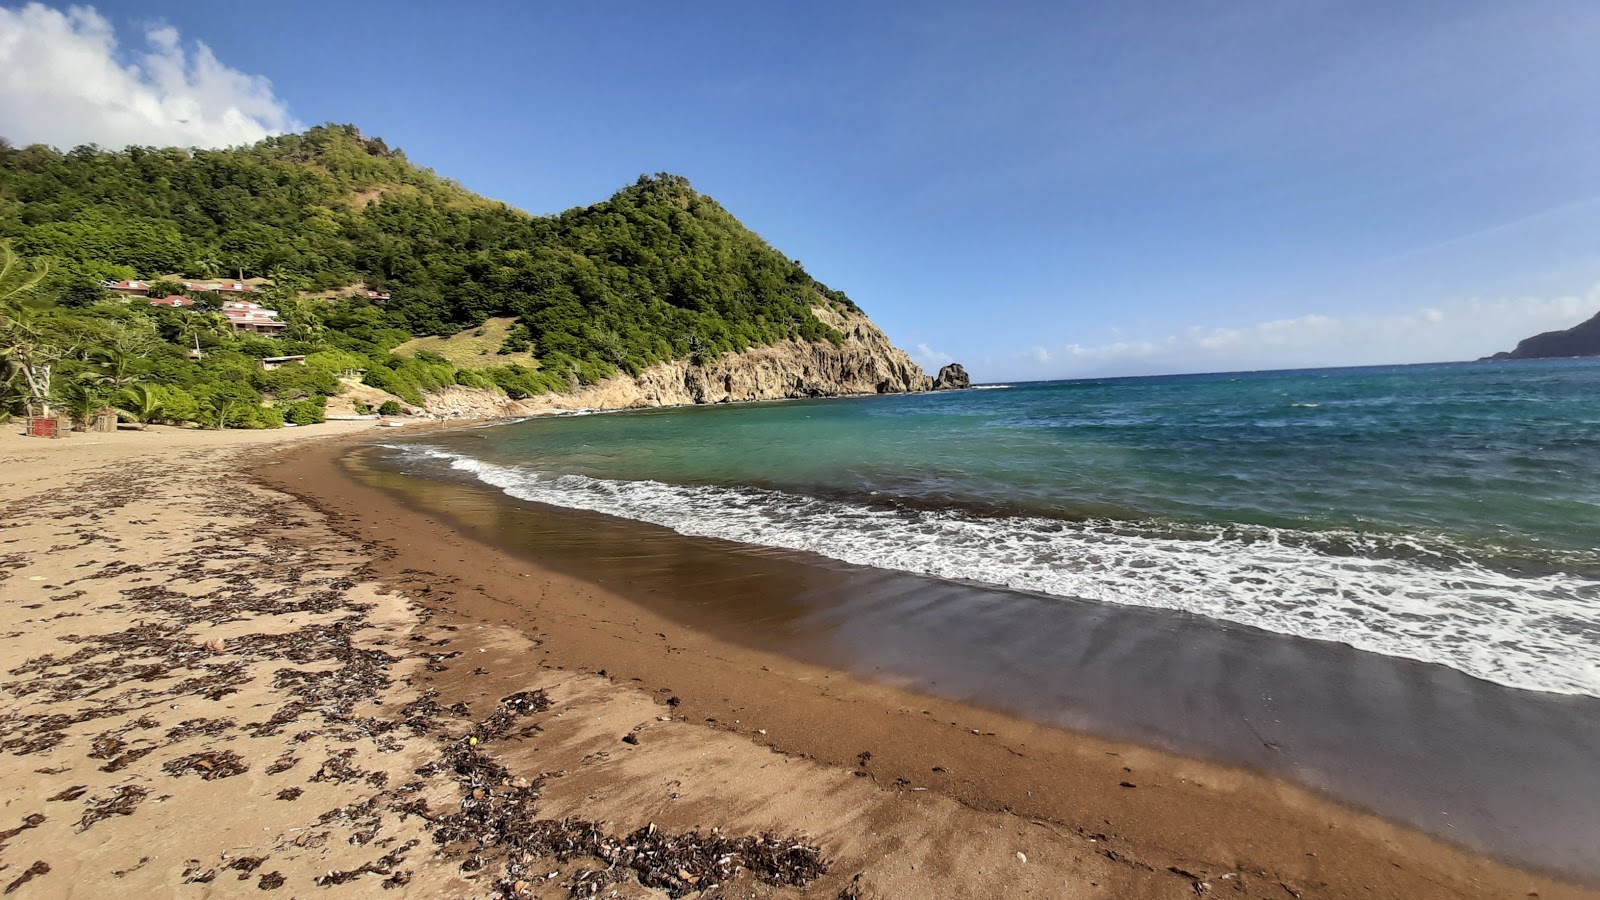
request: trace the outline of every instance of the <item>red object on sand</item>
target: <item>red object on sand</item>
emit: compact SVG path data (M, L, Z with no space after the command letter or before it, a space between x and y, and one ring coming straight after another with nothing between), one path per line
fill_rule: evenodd
M34 437L57 438L62 437L59 419L54 417L28 417L27 422L27 435Z

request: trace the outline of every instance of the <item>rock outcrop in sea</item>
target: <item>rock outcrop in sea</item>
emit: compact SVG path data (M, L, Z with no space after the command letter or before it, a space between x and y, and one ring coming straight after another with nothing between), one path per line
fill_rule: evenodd
M944 390L963 389L971 387L970 378L962 365L958 363L951 363L941 368L933 384L933 390Z
M820 306L813 309L818 318L844 335L840 343L788 341L704 360L680 359L651 366L635 377L624 373L569 393L514 401L493 391L456 386L426 396L429 412L454 417L503 417L582 409L619 409L783 399L932 391L936 383L867 317L857 313L843 313ZM955 365L962 387L968 384L965 371ZM953 368L947 365L941 373L942 378Z
M1600 313L1590 319L1567 330L1546 332L1520 341L1512 351L1497 353L1480 361L1498 361L1502 360L1600 356Z

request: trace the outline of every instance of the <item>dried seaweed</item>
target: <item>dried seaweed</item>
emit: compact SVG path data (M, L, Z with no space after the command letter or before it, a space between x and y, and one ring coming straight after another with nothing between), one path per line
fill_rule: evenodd
M0 849L3 849L10 840L23 832L37 827L46 821L47 817L41 813L33 813L24 817L19 826L0 832Z
M268 775L276 775L289 770L299 763L300 758L295 756L288 752L286 752L266 768L265 773Z
M141 786L124 784L114 787L106 797L92 797L85 802L85 810L77 825L76 830L81 833L97 822L115 816L131 815L138 805L150 795L151 791Z
M543 857L563 862L589 858L605 864L604 870L583 869L565 883L571 897L589 896L629 873L644 886L663 890L673 899L722 885L744 870L770 885L803 887L828 870L818 849L793 838L770 834L732 838L713 832L668 833L651 825L619 838L606 833L601 823L575 818L539 819L536 814L542 781L516 777L483 750L484 745L509 735L520 717L547 710L552 704L541 690L510 695L466 736L446 743L442 757L418 774L452 773L463 793L459 811L432 819L435 841L448 852L463 858L463 871L483 866L489 857L498 857L502 872L495 886L501 897L524 897L547 873L535 864Z
M400 847L353 870L341 871L331 871L314 879L316 884L325 888L345 883L366 874L382 874L392 878L396 876L395 867L403 861L405 856L418 842L409 841ZM409 874L405 874L405 880L395 883L402 884L409 880Z
M266 857L248 857L239 858L229 863L225 869L239 871L238 880L243 881L248 879L250 875L266 861Z
M44 861L40 860L30 865L22 874L7 885L2 893L9 895L34 878L49 873L51 869L50 865Z
M174 778L189 774L197 774L207 781L235 776L247 772L249 767L238 753L227 750L203 752L192 754L172 760L163 765L163 770Z
M168 741L175 741L196 736L216 737L233 728L237 724L233 718L196 718L181 722L167 731L165 736Z

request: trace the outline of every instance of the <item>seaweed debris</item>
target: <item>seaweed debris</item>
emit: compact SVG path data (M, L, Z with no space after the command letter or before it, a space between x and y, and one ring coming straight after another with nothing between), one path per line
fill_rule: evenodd
M90 797L85 803L85 810L78 823L76 830L80 833L87 830L95 823L114 816L131 815L137 807L141 803L149 796L151 790L135 785L125 784L114 787L110 793L104 797Z
M530 897L533 887L551 876L537 861L548 857L564 863L579 859L600 861L605 869L585 868L573 874L564 884L570 897L587 897L630 875L644 886L661 890L674 899L718 887L745 871L769 885L802 887L826 873L828 865L817 848L796 839L769 833L734 838L712 831L666 832L652 824L620 837L606 834L602 823L577 818L539 819L536 814L542 781L513 776L505 766L484 751L484 745L509 735L520 717L549 709L551 703L542 690L512 694L465 736L447 742L441 759L418 770L420 775L452 773L463 794L458 811L432 820L435 842L462 859L462 871L480 870L492 857L498 860L500 873L494 887L502 898Z
M34 878L41 875L48 874L51 870L50 865L44 861L40 860L30 865L21 875L9 883L2 893L9 895Z
M235 776L248 771L248 766L238 754L232 751L224 750L192 754L172 760L163 765L163 770L173 777L179 777L188 774L199 774L203 780L211 780Z

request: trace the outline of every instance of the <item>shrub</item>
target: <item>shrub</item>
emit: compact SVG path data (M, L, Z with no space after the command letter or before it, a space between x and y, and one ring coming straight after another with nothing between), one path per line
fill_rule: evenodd
M348 351L335 349L312 353L307 356L306 365L310 369L327 372L336 375L355 372L372 368L372 363L366 356Z
M298 425L319 424L325 422L325 414L324 401L320 398L308 398L280 405L284 421Z
M175 387L163 387L164 395L161 406L160 420L169 424L183 424L197 421L199 414L199 406L193 395L183 388Z
M465 387L495 390L497 386L492 377L482 372L464 369L457 371L455 378L457 384Z
M245 381L224 381L202 384L196 388L197 414L196 421L204 427L217 428L275 428L283 425L283 417L280 411L261 407L259 394Z
M291 401L314 396L330 396L339 392L340 385L336 376L329 370L302 365L286 365L270 371L259 371L253 375L253 383L258 390L275 395L280 400Z
M397 371L384 366L377 366L368 370L363 378L363 383L402 398L418 406L422 402L420 392L415 384L409 382Z
M486 370L482 373L489 378L512 399L523 399L555 391L563 391L570 388L570 383L566 377L541 370L536 370L514 364L509 366Z
M385 416L396 416L404 414L405 411L401 404L393 400L387 400L382 403L378 410L379 414Z

